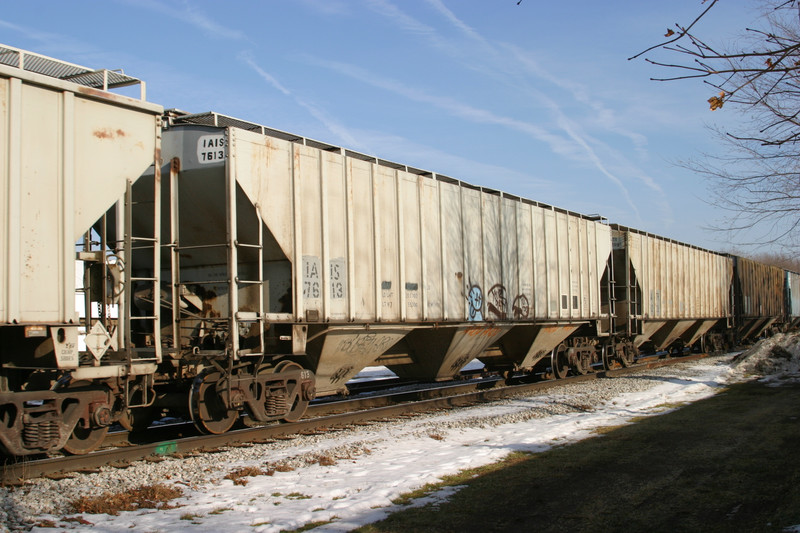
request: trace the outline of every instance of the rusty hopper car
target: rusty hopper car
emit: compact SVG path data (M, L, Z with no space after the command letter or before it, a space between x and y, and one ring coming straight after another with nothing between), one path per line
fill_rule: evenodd
M131 282L124 268L131 256L134 242L123 221L130 212L125 203L126 191L158 157L163 107L107 91L117 87L139 84L139 80L117 72L90 69L0 45L0 256L0 448L11 454L24 455L59 449L81 454L99 444L112 421L124 416L133 389L144 390L138 401L153 401L147 393L160 355L159 342L137 345L132 342L130 317L124 310ZM76 293L82 298L90 312L76 311ZM152 232L144 245L151 247L158 245ZM87 334L85 347L78 334Z
M617 346L621 356L628 361L647 342L654 351L691 346L716 326L726 329L732 319L730 293L734 264L727 256L622 226L612 225L613 245L613 270L615 281L615 335L628 340L623 346ZM715 337L715 342L719 344L725 339Z
M738 340L751 340L759 337L771 326L783 323L786 317L786 274L783 269L738 256L733 256L735 266L734 289L734 302L736 319L735 328L735 335Z
M162 257L162 264L172 264L172 320L162 331L176 357L213 371L201 373L192 407L194 420L204 431L221 432L233 422L236 397L251 417L261 420L299 416L311 397L343 391L346 381L376 360L402 375L431 379L450 379L475 356L509 367L527 367L547 356L580 326L597 331L596 322L608 317L600 284L610 251L609 227L600 221L476 187L454 180L216 114L174 115L162 141L165 165L164 198L171 197L171 231L163 235L172 255ZM255 397L250 390L274 391L276 398ZM142 297L143 314L153 312Z
M790 271L786 271L786 300L787 328L796 328L800 323L800 273Z

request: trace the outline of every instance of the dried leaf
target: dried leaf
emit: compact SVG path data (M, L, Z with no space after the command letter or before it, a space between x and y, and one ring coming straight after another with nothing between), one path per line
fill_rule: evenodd
M765 60L765 64L766 64L768 69L774 68L773 67L772 59L771 58L767 58L766 62Z
M672 29L668 29L666 35L665 33L664 37L669 37L675 34L675 33Z
M708 99L709 104L712 111L722 108L724 103L724 97L725 93L721 91L720 96L714 96Z

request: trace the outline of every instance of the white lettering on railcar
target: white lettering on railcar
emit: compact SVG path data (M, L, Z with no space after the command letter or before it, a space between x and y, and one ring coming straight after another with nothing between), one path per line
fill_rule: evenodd
M197 144L197 159L200 164L207 164L219 162L225 160L226 156L227 141L225 134L216 134L212 135L204 135L199 138Z

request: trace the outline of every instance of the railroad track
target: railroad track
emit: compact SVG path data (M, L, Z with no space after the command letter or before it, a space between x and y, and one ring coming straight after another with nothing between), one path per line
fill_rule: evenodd
M58 477L70 472L92 471L104 466L125 467L138 460L156 460L160 457L210 451L226 446L269 442L294 435L324 433L356 424L395 418L426 411L467 406L533 392L538 392L572 383L598 379L617 377L647 369L704 358L707 354L694 354L689 356L667 359L650 358L630 367L613 369L560 380L550 380L507 385L502 379L483 380L449 386L400 392L393 394L311 405L304 419L294 423L286 423L235 430L221 435L197 435L104 449L85 455L62 456L31 460L23 458L5 464L0 471L0 482L4 485L17 485L28 479L43 476Z

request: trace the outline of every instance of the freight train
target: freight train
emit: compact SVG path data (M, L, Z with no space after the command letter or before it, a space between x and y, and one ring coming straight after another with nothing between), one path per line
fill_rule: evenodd
M131 429L145 428L162 411L184 413L205 433L224 433L240 420L250 423L299 420L312 398L345 391L347 381L368 365L384 365L403 378L451 380L474 358L497 373L545 372L558 378L620 364L629 366L641 351L678 352L691 347L712 350L762 335L767 329L792 325L800 318L800 275L746 259L718 253L559 208L216 113L190 114L146 102L142 81L116 71L96 70L0 45L0 181L0 450L16 457L59 450L80 455L98 448L112 423ZM139 98L119 94L118 87L138 87Z

